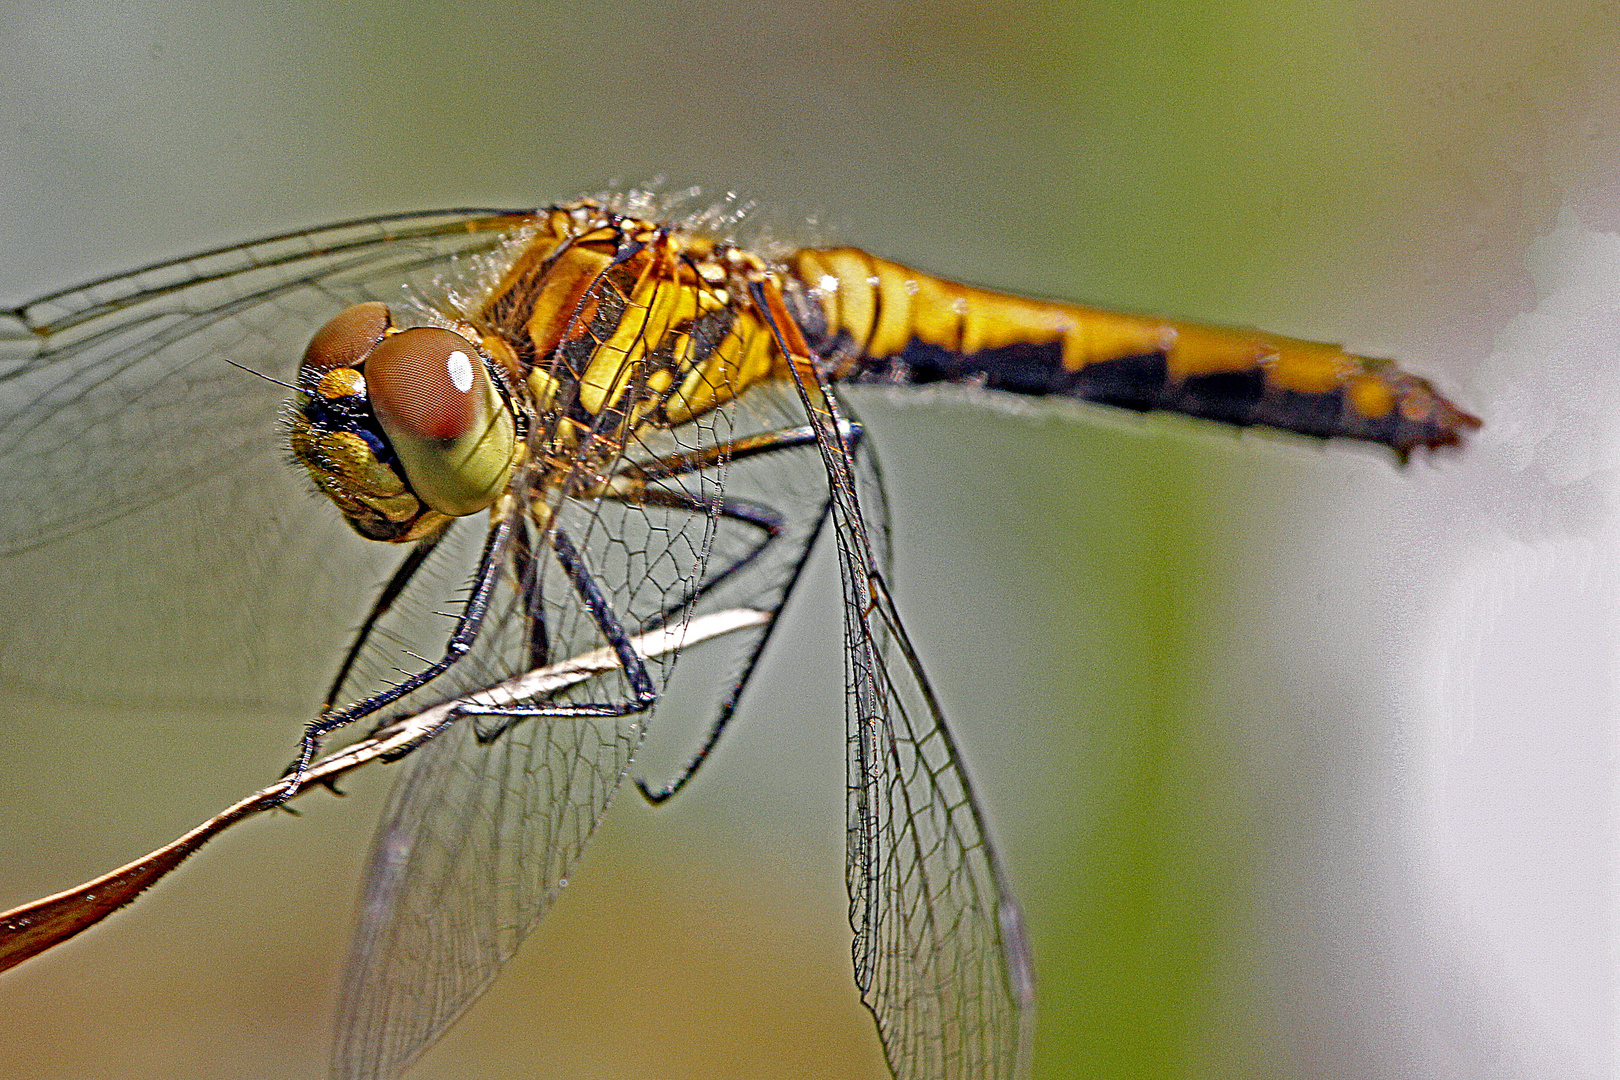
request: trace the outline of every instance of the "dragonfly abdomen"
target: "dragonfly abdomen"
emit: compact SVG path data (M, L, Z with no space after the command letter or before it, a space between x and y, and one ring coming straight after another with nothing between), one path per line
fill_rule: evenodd
M799 251L790 263L818 311L809 311L807 334L833 365L832 378L846 382L967 383L1030 396L1064 396L1142 411L1164 410L1241 426L1261 425L1318 437L1346 437L1386 444L1403 456L1415 448L1453 445L1480 422L1445 399L1431 384L1388 361L1355 356L1340 347L1246 329L1214 327L1013 296L951 282L851 248Z

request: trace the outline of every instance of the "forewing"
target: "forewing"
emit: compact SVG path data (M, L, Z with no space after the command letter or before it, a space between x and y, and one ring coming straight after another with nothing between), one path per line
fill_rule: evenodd
M877 1024L889 1066L899 1080L978 1080L1026 1075L1033 1035L1033 974L1021 912L1008 887L959 753L898 617L884 577L882 539L875 541L868 528L882 519L864 516L856 489L857 466L840 432L839 407L780 299L764 281L751 290L757 307L776 333L811 422L816 426L832 494L832 514L844 584L848 742L848 880L856 982Z
M288 234L174 260L47 295L0 314L0 487L8 494L0 508L0 553L19 550L116 517L255 458L280 457L278 413L289 391L227 362L291 383L310 335L343 306L366 299L401 301L403 286L428 282L455 257L492 249L525 215L485 209L374 218Z

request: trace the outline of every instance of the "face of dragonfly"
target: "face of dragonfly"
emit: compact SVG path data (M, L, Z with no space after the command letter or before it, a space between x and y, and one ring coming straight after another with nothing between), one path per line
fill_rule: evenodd
M289 442L294 456L360 535L376 540L407 542L438 533L451 519L487 510L511 479L523 445L504 376L466 336L437 326L395 330L387 305L369 301L343 310L314 335L299 369L300 393L290 407Z

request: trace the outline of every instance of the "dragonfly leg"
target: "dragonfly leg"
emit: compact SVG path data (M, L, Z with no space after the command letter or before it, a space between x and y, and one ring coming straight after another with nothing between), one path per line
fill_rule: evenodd
M322 705L323 711L330 710L339 698L343 688L361 651L378 621L391 610L392 606L427 560L448 530L442 530L417 542L383 587L366 618L356 632L330 685Z
M795 448L816 445L814 429L807 424L763 432L706 446L696 451L672 454L627 466L614 479L619 482L641 483L675 477L716 467L728 462L738 462ZM859 424L845 424L846 430L859 432ZM611 488L602 493L607 497L619 497Z
M698 515L711 515L733 521L759 530L759 538L724 568L710 576L693 592L643 620L637 631L644 633L664 627L690 609L692 604L756 561L786 530L786 520L778 511L768 505L730 497L704 498L685 492L650 491L633 503L672 508Z
M785 531L786 521L780 513L768 505L732 498L705 499L681 489L669 490L645 486L651 481L667 479L720 466L721 462L737 462L788 450L816 445L814 430L809 424L765 432L688 453L671 455L628 468L607 485L601 496L632 505L658 505L697 514L712 514L760 529L760 541L706 581L690 596L643 621L639 629L644 632L662 627L697 600L753 563ZM842 431L852 447L860 444L864 431L857 423L845 423Z
M528 524L515 528L513 539L512 567L523 594L525 609L531 618L528 647L528 669L543 667L550 659L549 637L542 598L542 578L539 561L534 558L529 536Z
M657 805L673 797L692 779L708 758L724 733L774 631L777 620L798 582L830 511L830 500L819 509L816 521L786 580L782 595L771 610L769 620L725 698L701 745L676 775L654 789L641 777L636 778L636 785L648 802ZM781 430L757 437L760 441L748 446L746 457L790 448L816 445L814 429L806 425ZM763 538L758 545L742 555L704 586L702 592L708 591L755 561L780 534L780 529ZM865 431L856 423L843 423L842 432L852 453L861 445Z
M619 661L630 687L631 694L625 699L599 702L552 702L539 705L514 705L486 706L467 701L451 711L451 718L466 716L493 716L511 719L529 717L618 717L644 712L657 701L658 692L644 659L636 652L626 631L571 541L561 527L554 527L551 532L553 550L595 623Z
M504 515L492 525L480 554L471 590L440 658L423 670L367 698L336 710L329 710L307 725L295 760L287 771L289 782L278 800L284 802L296 793L325 736L338 729L372 714L427 684L447 670L470 650L481 629L502 563L501 554L511 534L512 520ZM406 569L403 565L390 584ZM409 570L413 576L419 564Z

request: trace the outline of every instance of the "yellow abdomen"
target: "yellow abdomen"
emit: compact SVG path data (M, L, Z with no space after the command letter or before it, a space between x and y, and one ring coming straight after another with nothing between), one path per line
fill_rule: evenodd
M1480 421L1453 406L1425 380L1402 371L1392 362L1353 355L1336 346L1243 329L1214 327L1013 296L944 280L852 248L800 250L789 264L822 316L822 326L806 328L814 346L835 359L833 377L844 381L967 382L1029 395L1062 395L1140 410L1163 409L1240 425L1264 425L1314 436L1342 436L1384 443L1404 455L1414 448L1454 444Z

